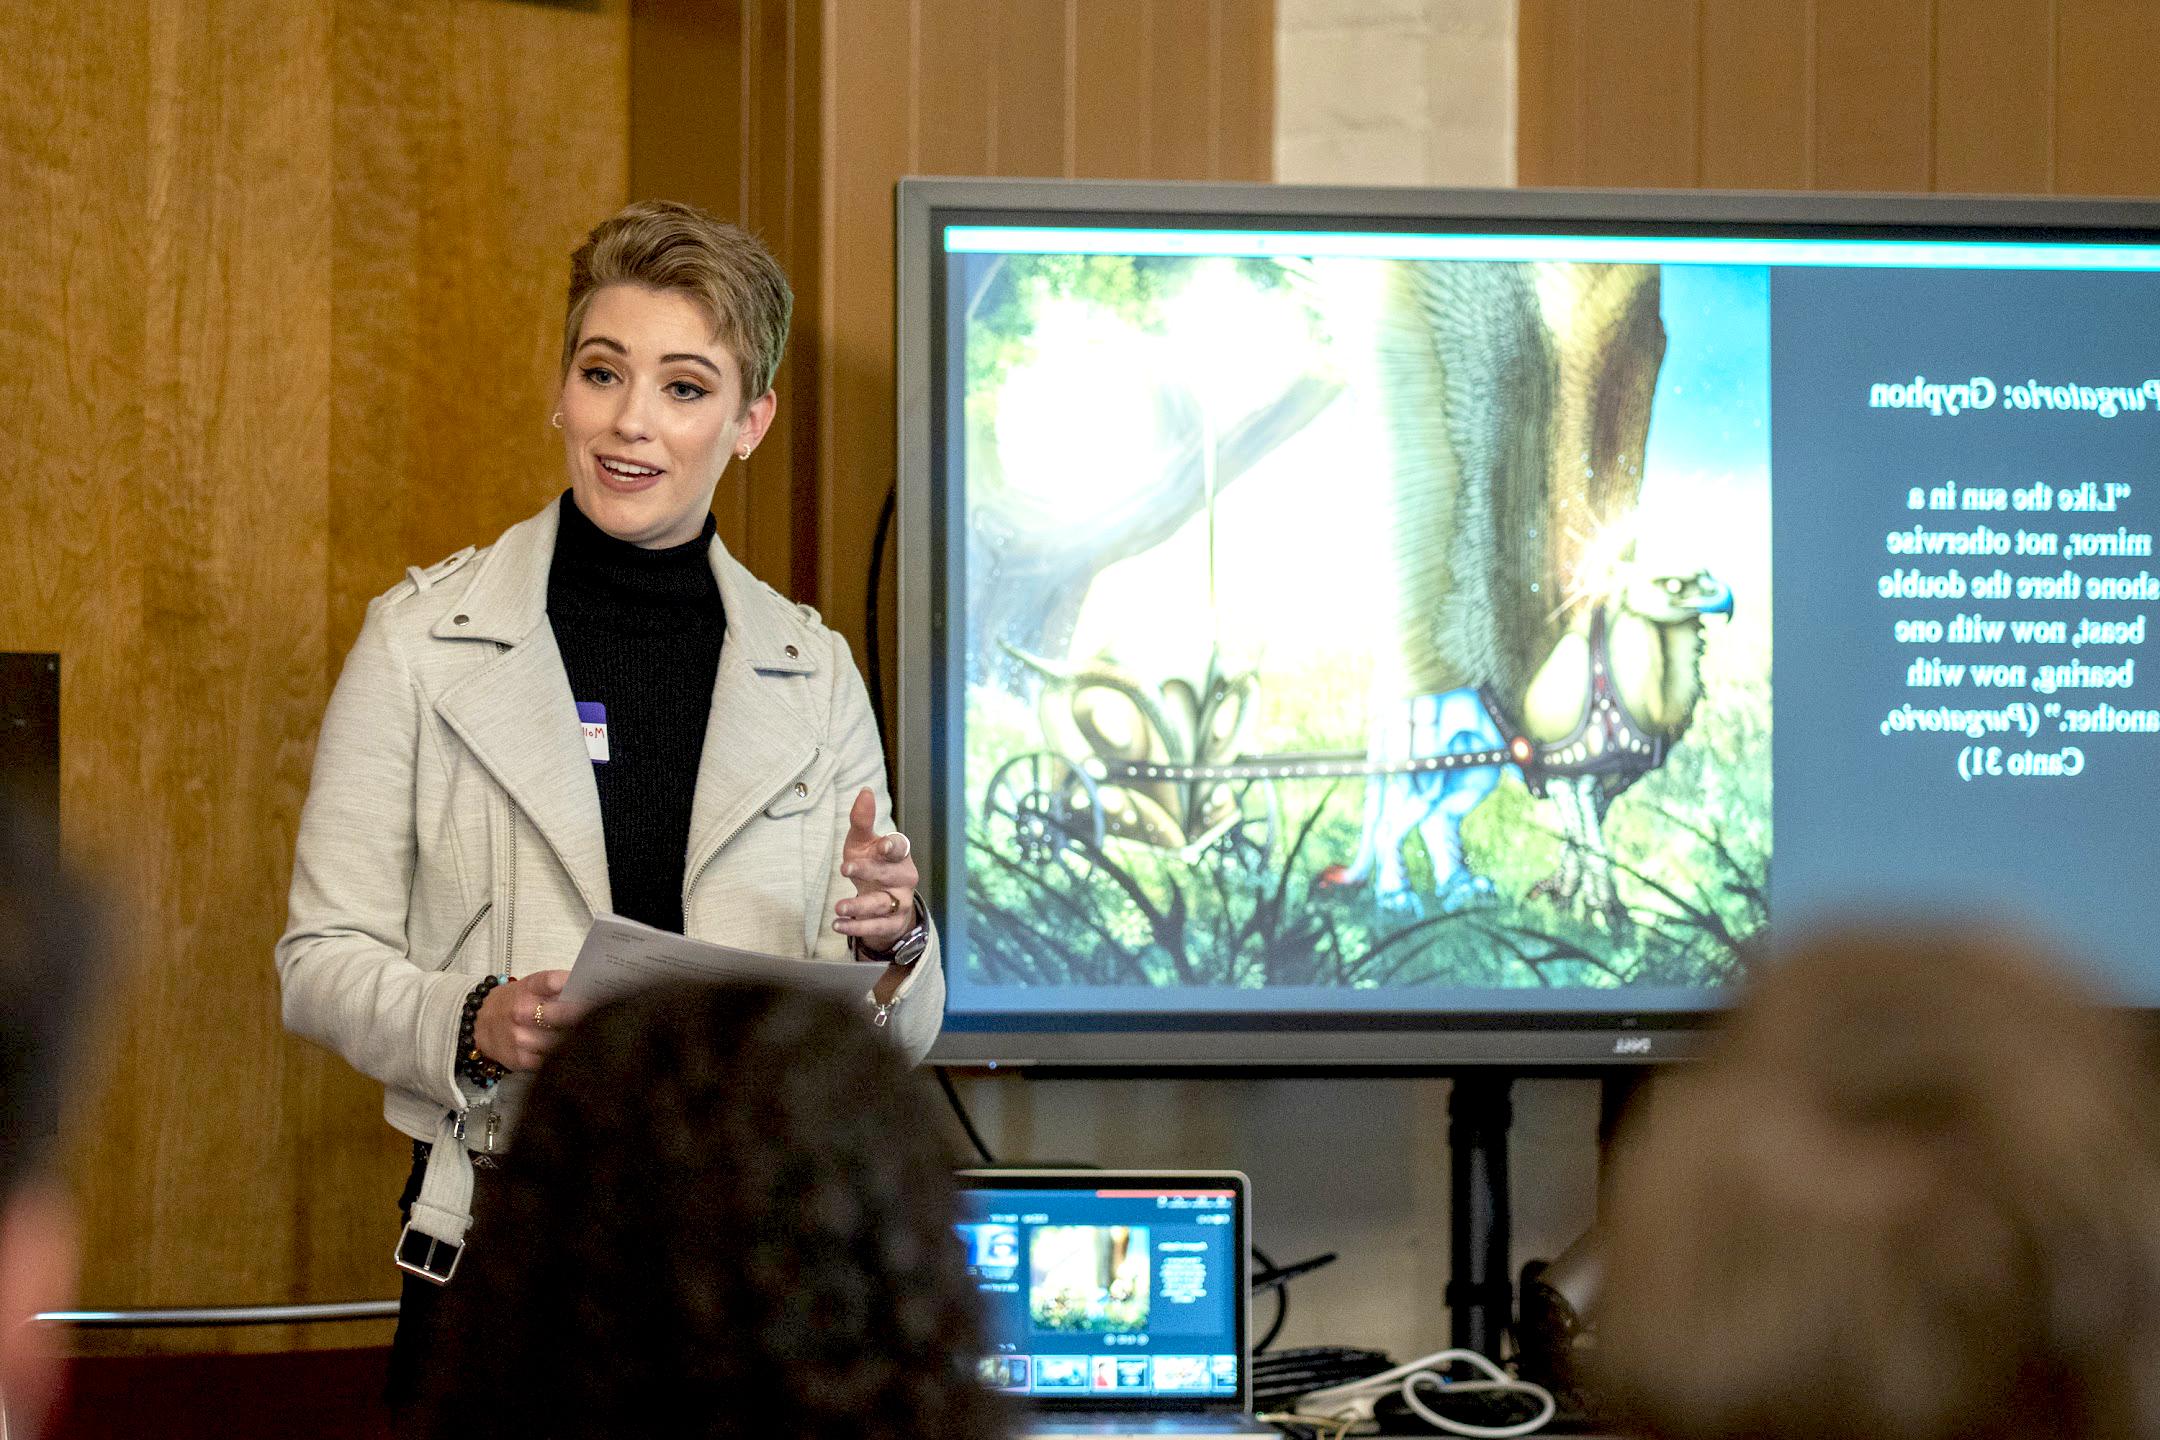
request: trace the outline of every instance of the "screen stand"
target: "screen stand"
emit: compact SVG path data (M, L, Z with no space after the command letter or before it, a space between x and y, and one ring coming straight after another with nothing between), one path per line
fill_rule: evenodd
M1507 1147L1511 1119L1510 1078L1475 1073L1453 1080L1448 1103L1451 1162L1451 1217L1450 1276L1444 1296L1450 1310L1451 1346L1474 1350L1498 1361L1511 1312L1509 1190Z

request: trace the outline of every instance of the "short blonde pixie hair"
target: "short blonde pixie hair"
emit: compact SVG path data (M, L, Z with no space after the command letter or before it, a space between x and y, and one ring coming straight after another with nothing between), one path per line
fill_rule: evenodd
M598 225L572 256L561 370L567 375L585 313L594 295L607 285L624 284L683 294L698 303L713 319L715 335L741 364L744 406L769 390L787 338L794 298L783 269L755 236L694 206L674 201L638 201Z

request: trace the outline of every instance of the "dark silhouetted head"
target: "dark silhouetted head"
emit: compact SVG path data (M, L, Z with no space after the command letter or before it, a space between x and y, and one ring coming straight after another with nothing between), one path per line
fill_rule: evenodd
M967 1440L1000 1434L1001 1403L975 1377L982 1344L975 1295L956 1236L951 1160L922 1080L858 1012L812 995L760 988L667 986L594 1013L538 1074L509 1159L501 1205L480 1218L466 1267L449 1289L445 1329L452 1352L430 1432L444 1437L638 1435Z
M1826 933L1758 969L1761 977L1700 1069L1661 1077L1622 1148L1611 1203L1609 1286L1600 1313L1596 1375L1623 1428L1662 1440L2007 1440L2154 1435L2160 1370L2160 1173L2148 1062L2127 1016L2101 1008L2044 953L1991 932L1880 928Z

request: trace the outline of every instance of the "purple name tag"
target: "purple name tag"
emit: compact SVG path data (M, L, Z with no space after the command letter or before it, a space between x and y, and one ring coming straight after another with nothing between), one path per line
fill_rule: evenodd
M609 754L606 714L604 704L597 702L576 702L576 709L590 758L596 763L608 762Z

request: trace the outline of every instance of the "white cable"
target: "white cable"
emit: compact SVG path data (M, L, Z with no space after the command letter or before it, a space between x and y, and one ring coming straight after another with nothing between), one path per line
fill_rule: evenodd
M1439 1430L1474 1440L1509 1440L1531 1434L1551 1420L1557 1408L1553 1395L1543 1387L1512 1377L1482 1354L1464 1349L1443 1350L1375 1375L1303 1395L1294 1407L1301 1416L1333 1422L1355 1423L1372 1420L1376 1401L1392 1390L1400 1396L1410 1410ZM1540 1409L1533 1418L1509 1426L1481 1426L1444 1417L1418 1398L1417 1389L1422 1383L1449 1394L1508 1393L1523 1395L1536 1401ZM1452 1383L1438 1369L1456 1363L1467 1364L1490 1378Z

